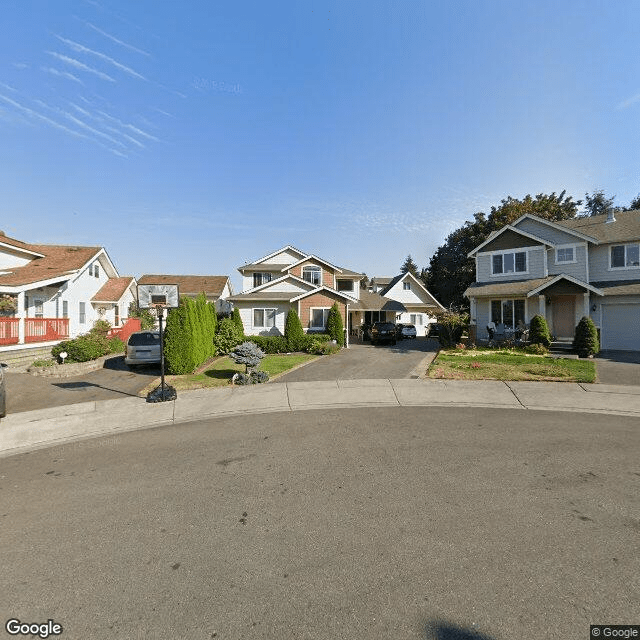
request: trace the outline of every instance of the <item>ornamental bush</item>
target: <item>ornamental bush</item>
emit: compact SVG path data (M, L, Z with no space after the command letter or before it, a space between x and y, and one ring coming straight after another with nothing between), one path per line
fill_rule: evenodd
M594 355L599 352L600 348L596 326L590 317L583 316L576 328L573 343L573 347L578 353L580 357L588 357Z
M296 310L292 308L288 312L285 323L284 336L287 342L290 351L301 351L303 348L305 337L303 327Z
M235 347L235 349L229 353L229 357L234 360L237 364L244 364L246 373L248 373L259 365L265 354L254 342L247 341Z
M236 326L240 334L240 335L244 335L244 328L239 309L235 306L232 313L232 319Z
M54 358L59 359L61 353L65 351L68 355L64 362L69 363L85 362L99 358L110 353L109 343L105 336L101 335L88 333L79 336L74 339L62 342L52 348L51 353Z
M111 328L111 324L106 320L96 320L93 326L89 333L99 335L106 336Z
M125 353L125 344L119 337L115 336L114 338L108 339L109 353Z
M344 346L344 329L342 317L337 303L334 303L329 312L327 322L327 332L330 336L340 347Z
M164 331L164 354L167 371L172 374L182 374L191 373L197 365L194 355L193 343L194 337L189 319L190 308L188 304L188 299L183 297L178 307L169 311Z
M236 345L240 344L243 340L243 336L239 333L236 323L230 318L225 318L220 323L215 339L215 345L219 353L226 354L232 351Z
M551 337L548 325L546 320L542 315L538 314L530 320L529 339L530 344L541 344L548 348L551 343Z
M441 327L438 337L440 345L444 347L450 347L460 343L462 335L469 322L469 318L468 314L449 309L435 312L437 320Z
M268 354L289 353L290 351L289 346L286 340L283 336L250 336L246 338L257 345L264 353Z

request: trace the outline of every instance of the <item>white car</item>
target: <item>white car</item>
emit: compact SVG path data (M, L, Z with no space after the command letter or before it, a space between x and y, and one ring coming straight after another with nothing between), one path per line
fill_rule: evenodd
M141 331L131 334L127 342L125 356L125 364L131 368L139 365L148 364L159 364L161 360L160 341L160 335L159 331Z

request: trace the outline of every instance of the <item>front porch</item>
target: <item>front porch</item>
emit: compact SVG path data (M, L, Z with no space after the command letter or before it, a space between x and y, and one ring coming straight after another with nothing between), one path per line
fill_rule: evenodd
M69 338L69 318L26 318L0 317L0 347L7 346L60 341Z

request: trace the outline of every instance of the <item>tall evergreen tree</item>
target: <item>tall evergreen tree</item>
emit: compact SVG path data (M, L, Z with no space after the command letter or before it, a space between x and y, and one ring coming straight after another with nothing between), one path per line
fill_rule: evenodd
M412 259L411 255L408 255L401 267L399 271L403 274L410 273L418 278L418 267L416 263Z
M592 194L586 193L585 196L585 211L590 216L606 215L612 210L618 210L614 205L615 196L609 197L606 196L603 190L594 190Z

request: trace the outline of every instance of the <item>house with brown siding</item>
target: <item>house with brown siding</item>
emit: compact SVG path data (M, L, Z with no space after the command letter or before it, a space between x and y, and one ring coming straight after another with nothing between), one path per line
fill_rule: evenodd
M386 320L395 321L396 314L406 310L402 304L361 288L360 284L364 273L338 266L322 258L288 245L253 262L247 263L238 268L243 278L243 291L228 298L239 311L247 335L283 335L286 316L291 308L295 309L306 332L325 332L329 309L337 302L348 335L356 331L367 319Z

